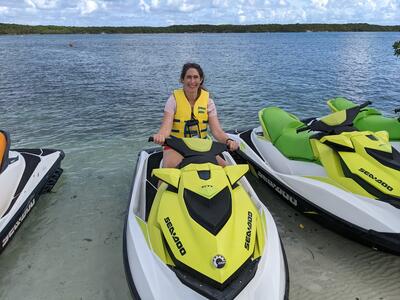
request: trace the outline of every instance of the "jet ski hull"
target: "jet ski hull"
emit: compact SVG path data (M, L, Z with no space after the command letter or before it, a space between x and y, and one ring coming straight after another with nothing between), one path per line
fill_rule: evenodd
M162 156L159 148L141 152L138 158L131 193L130 201L124 229L123 254L126 277L134 299L273 299L287 299L289 292L289 283L287 262L275 223L271 215L263 206L263 210L268 234L264 252L269 255L262 255L255 274L245 287L237 292L229 293L213 290L208 291L204 286L200 287L194 282L192 286L188 285L189 278L185 279L186 283L182 282L181 278L153 252L152 247L144 232L143 225L150 210L145 206L152 204L143 200L146 194L149 195L151 186L157 186L157 179L152 182L146 178L154 167L158 167ZM247 188L251 188L246 179L242 177L241 182ZM225 158L233 164L235 160L224 153Z
M236 159L246 161L252 166L254 174L263 181L291 206L328 228L359 242L400 256L400 209L396 208L389 204L379 201L362 197L358 197L326 183L316 181L302 174L298 176L292 172L299 166L291 168L289 160L285 159L270 143L269 148L263 152L261 144L265 145L269 144L264 140L256 146L254 142L257 138L257 130L261 133L261 128L243 131L237 135L232 134L231 137L237 139L242 143L241 150L238 151ZM272 157L269 162L265 157L267 155ZM282 169L277 171L277 167Z
M10 151L10 158L11 162L8 168L12 168L14 163L19 160L23 161L24 165L18 185L17 189L13 195L9 205L0 220L0 253L4 250L11 240L38 200L41 194L50 192L53 187L64 170L60 167L61 161L65 156L63 151L48 149L18 149ZM8 175L5 172L1 175Z

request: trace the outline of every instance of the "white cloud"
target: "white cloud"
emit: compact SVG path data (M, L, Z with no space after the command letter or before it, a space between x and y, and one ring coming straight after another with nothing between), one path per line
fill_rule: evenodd
M139 6L141 10L147 13L151 12L150 11L150 5L143 0L140 0L139 2Z
M212 0L211 2L211 6L214 7L225 7L225 8L229 6L229 0Z
M374 0L367 0L367 3L374 12L375 10L377 5L376 4Z
M58 0L25 0L25 3L29 5L31 7L37 9L52 9L56 7L58 3Z
M158 8L160 5L160 0L151 0L151 7L154 8Z
M265 23L325 23L341 23L364 22L374 24L400 24L400 0L260 0L0 0L0 6L1 22L29 24L46 24L84 26L167 26L171 24L242 24Z
M312 4L316 7L320 9L326 9L327 3L328 5L329 0L312 0Z
M5 14L9 12L9 8L5 6L0 6L0 14Z
M196 10L199 6L198 5L188 4L187 1L184 0L180 7L179 8L180 11L185 12L192 12Z
M104 2L96 0L80 0L77 7L80 12L80 15L83 16L91 14L101 8L106 8L106 4Z
M182 0L167 0L165 4L164 8L168 10L175 11L183 12L187 13L191 13L201 9L203 5L204 6L209 6L211 9L212 3L206 3L202 1Z

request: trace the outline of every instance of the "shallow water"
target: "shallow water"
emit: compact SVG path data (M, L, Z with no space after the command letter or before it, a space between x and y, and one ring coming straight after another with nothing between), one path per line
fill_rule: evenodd
M356 101L373 100L375 107L392 116L392 108L400 106L399 66L400 60L393 56L391 45L400 38L397 33L268 33L258 34L102 35L0 36L0 104L2 108L1 128L10 132L14 148L43 146L63 149L67 155L63 162L64 173L51 194L43 195L10 244L0 257L0 299L129 299L129 293L122 264L122 229L137 152L148 145L145 138L157 130L162 114L162 107L171 90L177 87L180 68L185 61L193 60L203 65L206 75L206 84L216 102L222 125L226 129L257 126L257 111L266 105L278 105L301 117L321 115L329 112L324 101L335 96L345 96ZM255 187L275 216L288 257L291 283L290 299L398 299L400 294L400 258L370 249L331 232L296 212L260 183L253 180Z

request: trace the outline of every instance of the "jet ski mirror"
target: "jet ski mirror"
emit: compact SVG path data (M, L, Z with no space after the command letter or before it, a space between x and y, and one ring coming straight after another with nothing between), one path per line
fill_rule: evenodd
M162 168L158 169L154 169L152 172L152 176L154 176L172 186L176 188L178 188L181 174L181 170L180 169L170 168Z
M224 167L224 170L231 184L232 185L233 185L249 171L249 166L246 164L242 164L238 165L231 165Z

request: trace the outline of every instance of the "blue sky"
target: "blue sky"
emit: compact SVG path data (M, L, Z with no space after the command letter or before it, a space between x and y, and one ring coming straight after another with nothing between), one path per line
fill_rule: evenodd
M400 0L300 0L296 1L288 0L0 0L0 23L13 23L37 25L42 24L85 26L165 26L176 24L240 24L297 23L365 23L387 25L400 25Z

